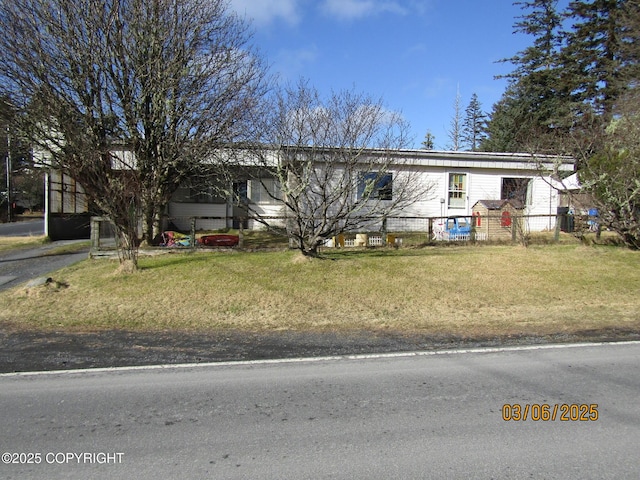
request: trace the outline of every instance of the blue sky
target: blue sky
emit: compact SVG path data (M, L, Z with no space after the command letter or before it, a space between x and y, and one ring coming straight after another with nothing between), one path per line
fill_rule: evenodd
M436 149L447 149L451 143L448 133L454 112L454 102L459 88L462 110L466 108L473 93L477 94L484 111L489 112L505 90L506 81L493 79L497 75L508 73L513 67L496 60L509 57L531 44L532 39L522 34L513 34L513 24L522 11L509 0L231 0L231 8L252 20L253 42L281 80L294 82L302 76L323 93L333 90L353 89L382 99L388 109L401 112L411 125L414 137L413 148L419 148L428 129L435 135Z

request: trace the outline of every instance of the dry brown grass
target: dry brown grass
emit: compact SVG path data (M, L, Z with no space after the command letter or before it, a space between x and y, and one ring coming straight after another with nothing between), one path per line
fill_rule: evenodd
M640 253L613 247L591 247L570 245L526 248L507 246L462 247L356 251L333 253L329 260L306 259L293 252L174 254L140 259L141 270L129 275L115 274L116 263L106 260L89 260L54 274L57 283L35 292L20 288L0 294L0 321L13 328L82 331L125 329L144 331L188 330L199 331L234 329L253 331L279 330L346 331L397 331L472 336L564 333L597 328L640 328Z
M46 237L44 236L37 236L15 237L8 236L0 237L0 252L10 250L26 247L42 245L46 241Z

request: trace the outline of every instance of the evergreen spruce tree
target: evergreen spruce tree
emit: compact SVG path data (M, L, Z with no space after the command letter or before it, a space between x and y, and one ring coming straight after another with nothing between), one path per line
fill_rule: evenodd
M571 125L571 88L564 77L563 70L559 62L563 36L561 31L562 15L557 9L558 0L533 0L514 3L529 11L514 24L514 33L522 33L534 36L533 44L513 57L502 61L512 63L515 67L513 71L502 77L510 79L510 85L500 102L495 105L487 126L488 139L482 143L481 150L500 148L500 151L554 151L557 147L556 138Z
M486 136L482 141L479 149L483 151L502 152L518 152L527 151L526 147L535 134L532 130L534 123L530 107L525 100L525 95L518 82L512 82L499 101L495 103L486 126Z
M434 141L435 143L435 137L430 130L428 130L422 143L422 148L426 150L434 150L435 146Z
M517 68L506 78L518 79L538 71L550 71L557 67L557 54L562 41L561 25L562 21L562 15L557 9L558 0L533 0L525 2L515 2L514 5L518 5L524 10L530 10L527 14L520 17L519 21L514 24L514 33L520 33L533 36L534 40L532 45L509 59L502 60L512 62Z
M487 129L488 137L482 144L483 150L570 154L576 159L584 194L588 193L599 210L601 224L618 233L629 247L640 250L640 194L638 190L640 113L640 9L639 0L571 0L565 12L561 14L556 11L557 0L531 0L517 3L529 11L515 26L516 32L534 35L533 45L509 59L516 67L507 77L510 83L502 98L494 106Z
M485 130L486 126L486 116L482 109L481 105L476 94L474 93L471 98L470 102L465 111L465 116L463 121L462 138L463 143L467 146L469 150L474 151L479 150L482 141L486 136Z
M621 79L627 87L632 89L640 86L640 2L627 2L624 7L621 22L621 34L620 53L625 62L625 67L622 73Z
M593 108L597 114L602 115L604 125L611 120L615 102L628 89L625 83L626 71L634 66L630 59L624 57L623 41L628 5L635 2L626 0L573 0L569 5L566 15L573 23L571 30L566 35L566 45L562 51L561 63L572 83L574 97L585 109Z

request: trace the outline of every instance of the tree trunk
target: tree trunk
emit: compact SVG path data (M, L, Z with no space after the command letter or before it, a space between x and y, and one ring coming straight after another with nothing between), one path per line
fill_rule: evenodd
M146 242L149 246L154 244L154 240L161 232L161 216L156 209L152 207L153 203L149 203L143 207L143 224L142 241Z
M128 229L117 229L118 245L118 254L120 263L124 268L125 271L133 271L137 270L138 260L138 241L137 234L134 228L129 227Z

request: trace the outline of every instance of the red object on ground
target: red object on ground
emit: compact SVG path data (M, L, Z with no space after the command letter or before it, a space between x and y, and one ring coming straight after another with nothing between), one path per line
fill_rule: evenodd
M218 235L207 235L200 238L200 243L207 246L234 246L238 245L239 241L238 235L220 234Z

